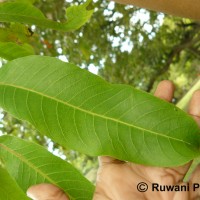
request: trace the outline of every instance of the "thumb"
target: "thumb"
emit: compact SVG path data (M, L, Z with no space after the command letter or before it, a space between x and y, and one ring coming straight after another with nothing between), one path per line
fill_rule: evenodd
M52 200L69 200L69 199L63 191L59 188L51 184L42 183L42 184L35 185L30 187L27 191L27 196L34 200L47 200L45 199Z

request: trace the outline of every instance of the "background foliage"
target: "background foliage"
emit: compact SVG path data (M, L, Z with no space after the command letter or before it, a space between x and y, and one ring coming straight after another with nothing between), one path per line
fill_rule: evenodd
M39 55L48 55L58 57L63 60L70 62L97 73L110 82L115 83L123 83L132 85L137 88L152 92L159 81L163 79L173 80L177 88L174 100L176 103L193 84L199 75L200 67L200 23L187 19L179 18L159 13L152 12L132 6L126 5L120 5L113 2L102 0L94 0L89 7L94 9L94 13L88 24L76 31L67 33L48 29L44 29L34 26L24 26L13 24L2 23L0 27L0 42L5 41L11 41L20 44L28 43L33 48L35 53ZM98 164L96 158L89 157L73 151L64 149L43 136L29 124L15 119L11 116L2 111L0 117L1 118L0 125L1 134L12 134L28 140L33 140L45 146L56 154L69 161L78 168L91 179L95 181L95 170ZM63 0L35 1L35 6L40 9L48 19L62 22L66 20L65 11L66 7L83 2L84 1ZM2 64L6 61L2 59ZM0 49L0 52L4 49Z

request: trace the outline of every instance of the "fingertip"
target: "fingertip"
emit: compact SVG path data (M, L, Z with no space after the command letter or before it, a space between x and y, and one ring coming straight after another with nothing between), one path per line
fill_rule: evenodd
M171 83L173 82L168 80L165 80L161 81L158 85L154 94L157 97L165 100L170 102L170 100L171 102L174 94L175 87L173 83Z
M27 192L27 196L34 200L44 200L48 199L61 200L69 200L69 199L61 189L51 184L43 183L42 184L34 185L28 188Z
M200 90L196 90L196 92L195 90L192 96L192 100L191 98L190 105L192 102L192 104L196 103L194 104L198 105L200 101Z

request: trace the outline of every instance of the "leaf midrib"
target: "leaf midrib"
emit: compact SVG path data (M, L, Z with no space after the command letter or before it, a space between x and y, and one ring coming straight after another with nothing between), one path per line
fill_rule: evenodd
M9 152L20 160L24 163L28 165L28 166L34 170L43 177L51 183L57 186L58 186L57 183L44 173L36 167L24 157L24 156L9 148L5 145L1 143L0 146L4 149Z
M53 29L56 30L67 31L72 30L74 29L69 28L69 24L70 20L68 20L65 22L59 22L55 21L45 18L40 18L30 17L26 15L9 14L5 13L0 13L0 20L7 22L7 18L10 21L12 21L18 17L22 18L26 18L25 22L23 19L23 23L26 23L30 25L35 24L39 26L40 26ZM20 20L14 20L17 22ZM4 17L6 15L9 17ZM3 15L3 20L2 18ZM11 16L11 20L10 18Z
M158 133L154 131L145 129L141 127L133 125L123 121L115 119L114 118L103 115L86 110L64 101L60 99L55 98L41 92L36 91L29 88L26 88L21 86L4 83L0 83L0 85L5 86L11 87L27 91L27 92L31 92L36 94L50 99L68 106L85 113L102 118L108 120L113 121L117 123L125 125L136 129L148 132L154 135L155 135L169 139L184 143L188 145L194 146L192 144L183 140L176 138L175 138Z

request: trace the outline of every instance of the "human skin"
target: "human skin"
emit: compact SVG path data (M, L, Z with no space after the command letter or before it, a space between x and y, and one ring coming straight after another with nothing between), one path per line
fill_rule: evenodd
M200 0L113 0L116 1L118 3L125 4L129 4L144 8L146 8L152 10L166 13L171 14L177 16L195 19L198 20L200 20Z
M158 183L161 185L171 185L184 184L182 181L184 177L188 170L191 163L178 167L168 168L146 166L128 162L121 161L107 156L103 156L99 158L99 167L97 175L96 189L94 195L93 200L161 200L197 200L200 196L200 189L193 192L191 188L188 192L153 192L149 190L143 193L137 191L137 184L141 182L145 182L149 185L152 183ZM28 196L35 200L69 200L62 190L50 184L41 184L30 187L27 192ZM174 85L169 81L163 81L159 83L154 95L169 102L172 100L174 91ZM200 89L194 93L190 103L188 112L200 126ZM193 173L189 182L191 186L193 183L199 183L200 177L200 167L199 165Z

